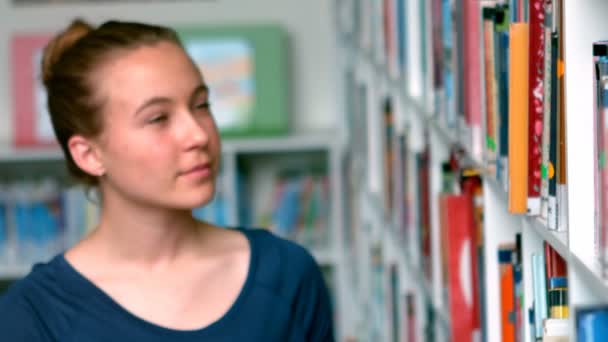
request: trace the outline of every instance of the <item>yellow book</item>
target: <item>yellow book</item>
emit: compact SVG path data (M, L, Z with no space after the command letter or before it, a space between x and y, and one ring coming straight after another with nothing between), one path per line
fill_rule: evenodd
M508 167L509 171L509 212L523 214L527 213L527 203L528 153L528 85L529 61L528 55L529 43L529 28L528 23L519 22L510 24L509 78L509 157Z

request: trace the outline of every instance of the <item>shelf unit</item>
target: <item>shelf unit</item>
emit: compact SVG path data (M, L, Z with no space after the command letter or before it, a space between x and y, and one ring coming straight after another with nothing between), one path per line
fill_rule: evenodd
M345 126L356 119L357 105L352 105L351 83L367 88L366 120L369 128L367 139L377 140L363 143L369 150L369 158L364 168L359 195L368 208L359 212L363 222L357 228L368 244L381 240L387 253L386 264L397 260L400 268L402 293L414 291L422 305L430 304L435 312L434 339L438 341L449 340L450 313L442 299L439 251L440 247L437 197L441 180L441 162L448 157L450 145L457 144L463 147L469 164L484 169L484 164L470 143L471 132L459 122L452 127L435 117L436 110L433 106L433 95L429 87L431 75L421 72L425 52L430 59L430 32L430 1L405 1L405 12L398 14L406 17L407 67L396 74L383 51L382 40L383 13L382 3L364 0L335 0L337 43L339 49L338 68L342 82L339 92ZM565 50L566 123L568 191L566 231L552 231L538 218L507 213L508 193L502 184L489 174L483 174L485 299L484 314L487 341L501 341L501 326L499 281L497 253L501 242L513 241L516 233L522 233L524 303L525 317L532 302L532 277L530 253L541 251L544 240L566 260L568 270L571 337L575 330L573 317L576 308L582 305L608 303L608 281L602 277L599 264L593 251L595 224L594 220L593 147L593 133L592 42L608 38L608 23L602 14L608 12L608 2L600 0L564 1ZM384 218L383 181L381 103L388 96L394 101L394 131L407 137L410 152L422 151L423 133L428 130L431 150L431 188L432 282L426 282L420 263L420 252L414 245L420 236L398 236L394 220ZM416 337L423 340L426 315L417 310ZM366 326L367 330L351 328L353 336L365 339L374 327ZM366 316L352 316L349 327L360 327ZM365 273L364 265L349 265L346 272ZM530 324L524 323L523 340L530 341ZM372 222L373 230L364 229L366 222ZM384 340L397 340L388 333ZM398 2L388 1L393 7Z

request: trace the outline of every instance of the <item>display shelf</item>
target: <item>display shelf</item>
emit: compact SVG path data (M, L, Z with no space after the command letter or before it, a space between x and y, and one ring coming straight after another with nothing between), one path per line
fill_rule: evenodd
M316 132L317 133L259 138L253 138L233 139L222 141L222 151L225 153L262 153L285 152L291 152L315 150L325 150L332 147L336 147L339 141L335 135ZM58 148L36 148L16 149L0 148L0 163L7 163L23 161L58 161L64 158L62 151Z
M545 241L551 245L553 249L557 252L566 260L567 260L570 254L567 241L568 237L568 232L564 231L557 231L548 229L546 225L536 217L526 217L527 223L528 221L530 227Z
M285 152L292 152L316 150L326 150L330 148L339 146L339 137L334 134L328 133L317 133L307 134L299 134L284 136L260 138L235 139L227 140L221 144L224 152L241 153L262 153Z
M585 284L586 290L590 292L585 294L587 296L597 303L608 303L608 280L602 277L602 271L599 262L595 260L591 261L584 261L572 253L570 253L569 263L569 267L573 268L573 271L576 272L578 278ZM576 301L574 301L577 305Z
M560 231L550 230L545 223L536 217L522 215L521 217L527 221L528 226L534 230L541 238L552 246L563 258L567 260L570 254L570 251L568 245L568 231ZM506 207L508 200L508 195L493 177L485 175L483 177L484 181L491 182L499 194L501 203Z
M318 263L322 265L328 265L328 266L337 264L336 263L338 258L334 250L327 248L311 248L310 251L313 256L317 262Z
M57 161L63 159L63 154L61 150L57 148L40 148L14 149L0 148L0 163L22 162L25 161L38 161L42 162L49 161Z
M32 264L24 264L20 265L16 264L14 265L0 265L0 280L8 280L21 278L28 274L32 267Z
M387 236L385 243L393 245L393 250L395 250L398 258L404 261L405 271L409 274L411 278L420 280L421 285L419 289L426 301L433 303L433 300L431 290L431 286L425 277L421 268L413 263L411 259L407 248L399 248L399 244L403 242L403 239L398 237L392 223L387 222L385 226L384 232ZM377 215L382 214L382 210L375 214Z

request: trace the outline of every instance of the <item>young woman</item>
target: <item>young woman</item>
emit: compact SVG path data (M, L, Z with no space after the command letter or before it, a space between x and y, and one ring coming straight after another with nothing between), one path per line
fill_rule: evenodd
M327 290L318 266L309 253L299 246L262 230L228 229L195 220L190 211L212 200L220 161L220 141L208 99L209 91L201 74L186 53L173 30L163 27L134 23L112 21L95 28L77 19L45 48L42 66L52 123L72 174L87 185L96 187L101 196L101 219L95 230L75 246L46 263L36 265L28 276L16 283L0 300L0 336L3 341L293 341L333 341L332 314Z

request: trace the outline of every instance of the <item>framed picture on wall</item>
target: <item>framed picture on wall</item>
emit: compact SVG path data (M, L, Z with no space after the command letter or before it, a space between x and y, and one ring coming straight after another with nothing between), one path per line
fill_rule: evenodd
M175 28L187 52L198 67L210 89L210 99L212 110L220 132L225 137L247 137L288 134L290 105L288 46L287 32L282 27L271 24L208 27L204 26L180 26Z
M15 147L20 148L50 146L56 146L56 141L47 108L46 92L43 86L40 75L42 54L45 46L52 36L47 34L16 34L11 41L11 64L12 76L11 83L13 103L13 143Z

